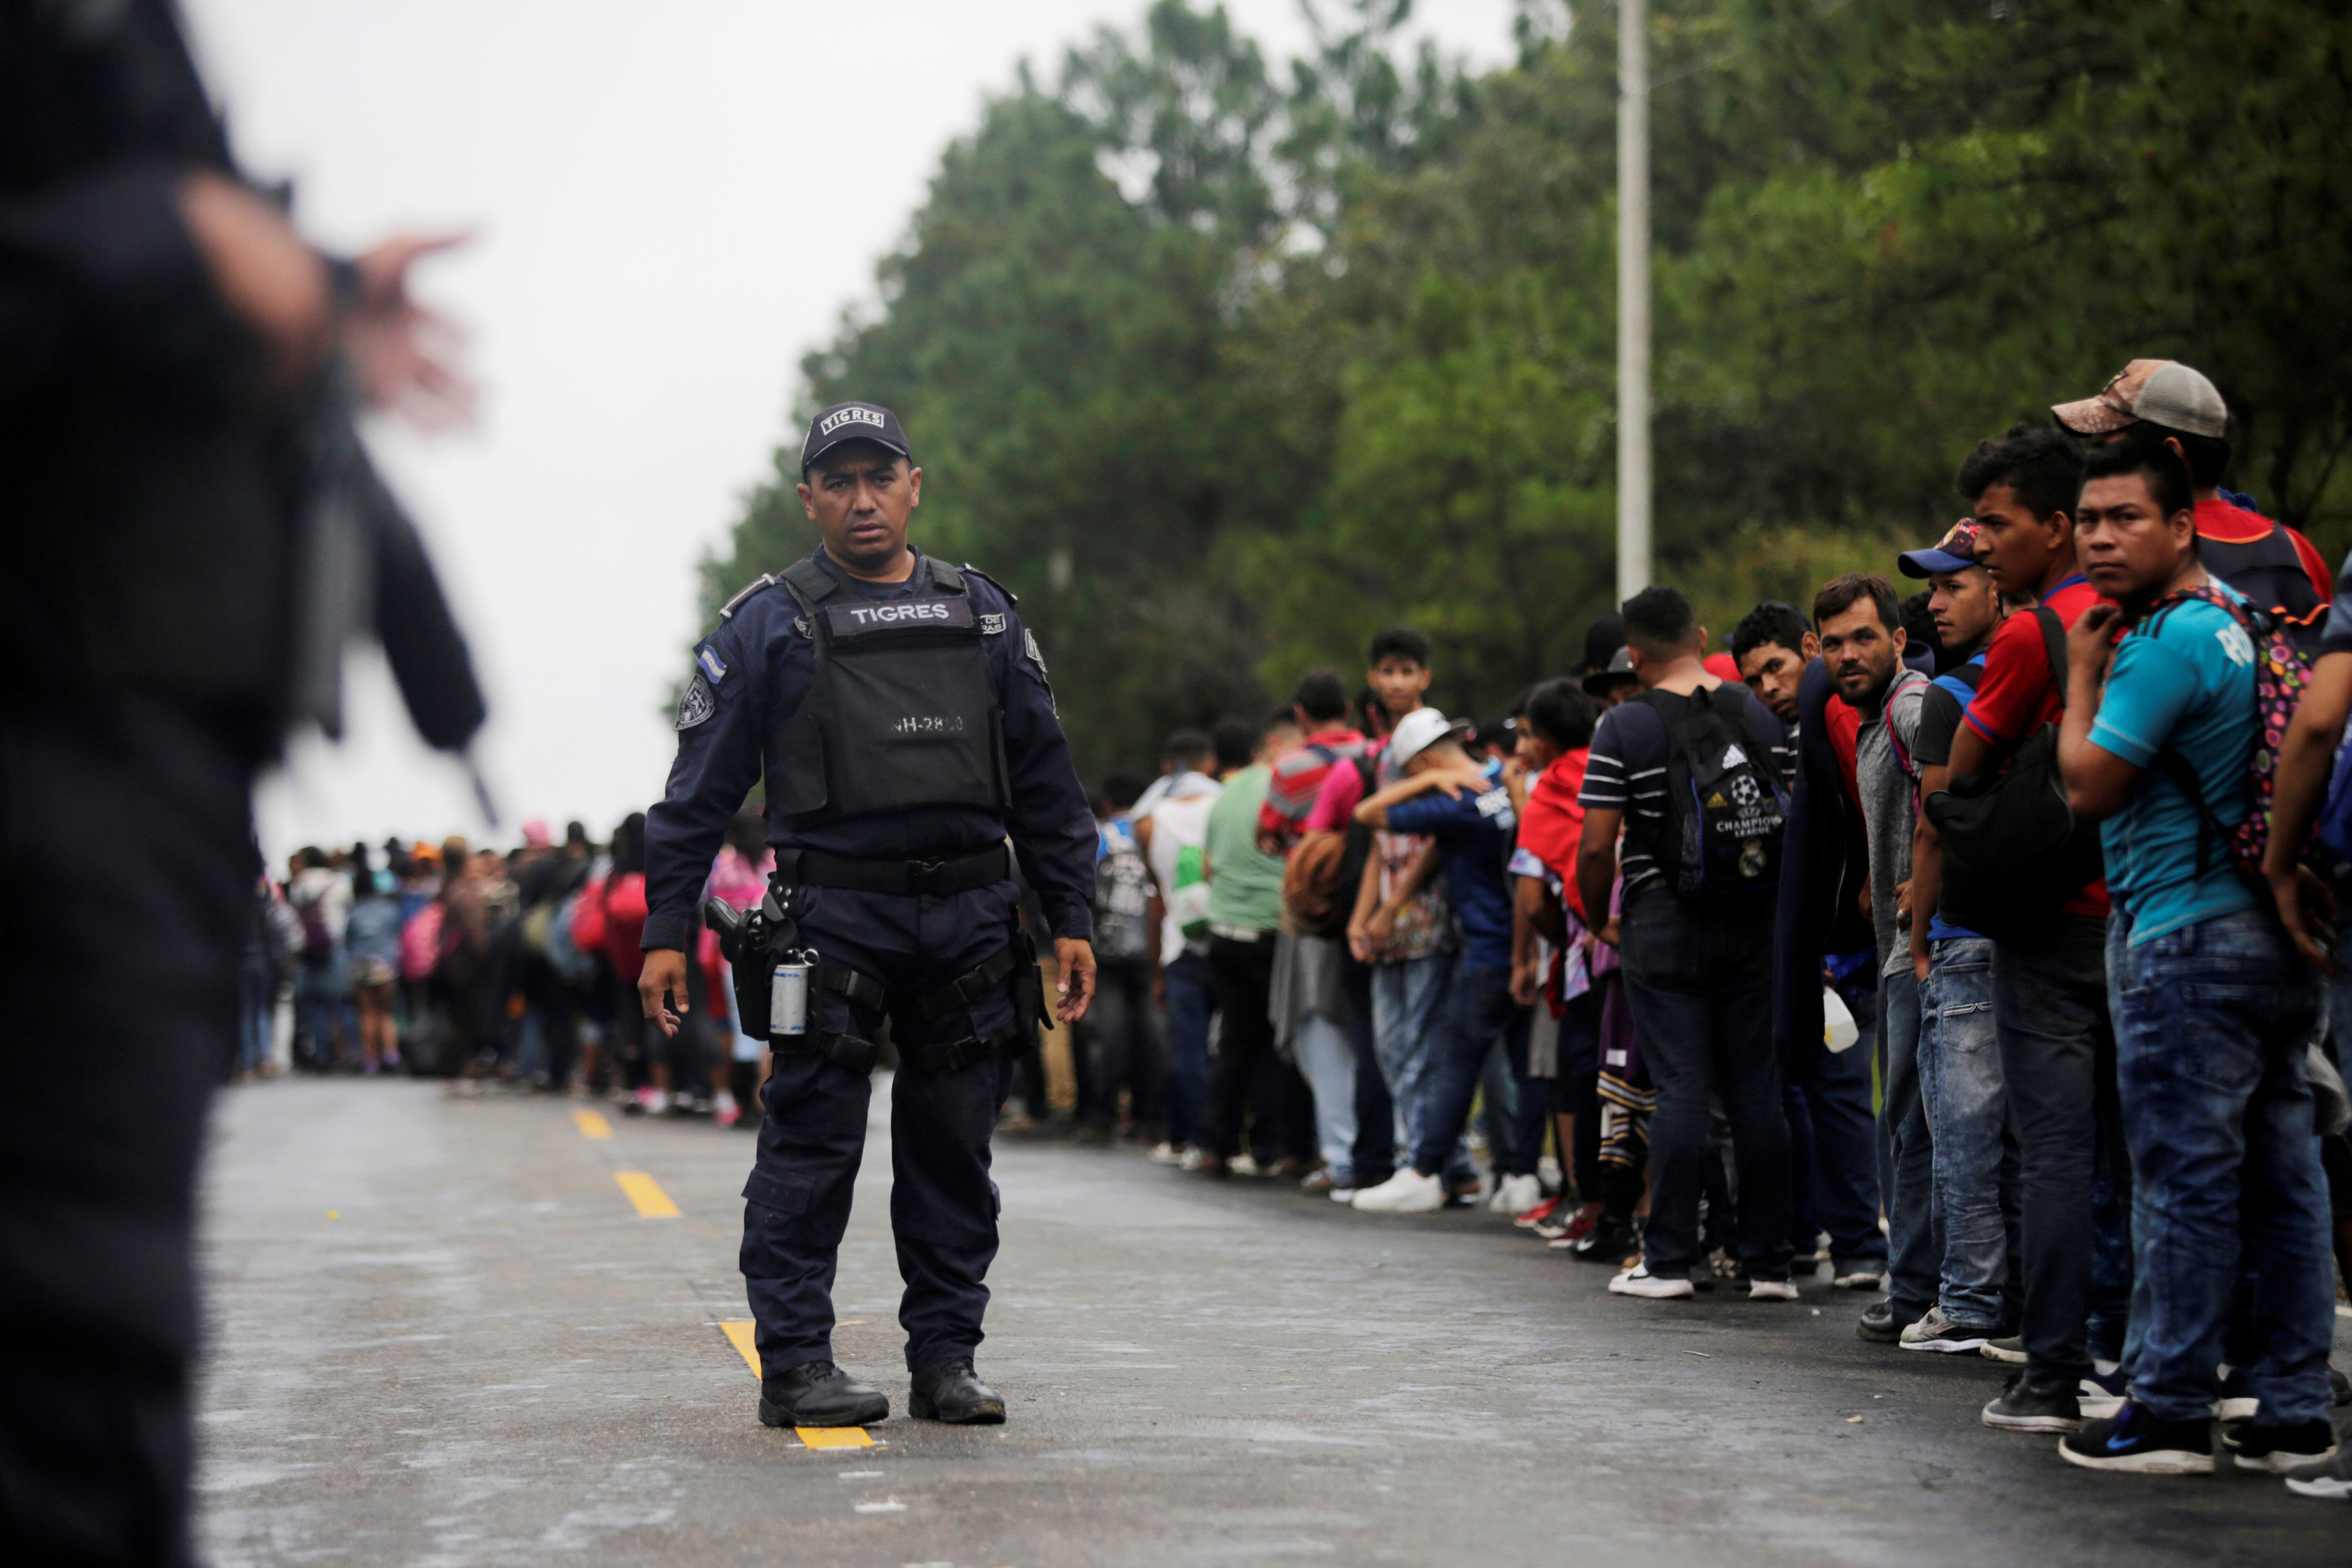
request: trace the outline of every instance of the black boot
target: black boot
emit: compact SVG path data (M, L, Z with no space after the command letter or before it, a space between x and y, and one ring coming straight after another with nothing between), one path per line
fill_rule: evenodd
M882 1421L889 1415L887 1396L855 1379L828 1360L798 1364L778 1376L763 1380L758 1414L763 1425L773 1427L856 1427Z
M991 1425L1003 1423L1007 1415L1003 1398L976 1378L971 1359L965 1357L940 1362L912 1375L909 1406L911 1416L952 1424Z

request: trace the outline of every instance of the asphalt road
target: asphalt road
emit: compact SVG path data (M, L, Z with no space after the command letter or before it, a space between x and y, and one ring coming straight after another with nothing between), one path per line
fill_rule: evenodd
M1851 1333L1858 1299L1811 1283L1800 1303L1644 1303L1606 1296L1604 1270L1570 1262L1487 1214L1370 1218L1266 1182L1207 1183L1114 1151L1001 1142L1004 1240L981 1370L1012 1402L1007 1427L961 1430L908 1420L886 1203L887 1124L877 1121L837 1285L839 1358L888 1392L895 1411L868 1448L818 1448L756 1423L754 1379L721 1325L747 1316L734 1258L751 1137L692 1121L611 1120L606 1138L584 1136L567 1101L453 1097L431 1083L341 1081L264 1083L225 1094L215 1121L205 1248L210 1340L201 1423L203 1540L215 1564L596 1563L1031 1568L1129 1563L1633 1564L2197 1563L2352 1563L2352 1508L2294 1498L2267 1475L2168 1479L2096 1475L2063 1465L2051 1440L1988 1432L1975 1415L2000 1383L1994 1364L1861 1344ZM615 1174L646 1172L678 1213L644 1217ZM2352 1322L2338 1319L2339 1364L2352 1365Z

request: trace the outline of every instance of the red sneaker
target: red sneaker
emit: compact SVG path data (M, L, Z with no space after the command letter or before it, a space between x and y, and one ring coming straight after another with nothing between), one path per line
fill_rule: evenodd
M1531 1228L1554 1213L1559 1203L1558 1197L1547 1197L1531 1208L1515 1217L1514 1224L1519 1228Z

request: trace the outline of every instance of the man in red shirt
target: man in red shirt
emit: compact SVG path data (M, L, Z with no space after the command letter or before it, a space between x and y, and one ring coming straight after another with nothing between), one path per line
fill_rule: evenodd
M1303 675L1294 692L1293 708L1306 737L1299 746L1276 760L1257 826L1257 843L1262 852L1286 856L1297 845L1325 780L1335 763L1361 754L1366 747L1363 735L1348 726L1349 695L1338 674L1328 669L1318 669Z
M2095 397L2053 406L2059 425L2098 444L2136 438L2167 444L2187 462L2190 472L2200 560L2210 573L2307 632L2314 644L2332 594L2332 579L2324 558L2303 534L2237 504L2219 488L2231 460L2226 404L2210 379L2176 361L2134 360Z
M2021 1341L2025 1368L1982 1413L1984 1424L2001 1429L2063 1433L2081 1426L2081 1381L2094 1373L2090 1327L2094 1242L2093 1183L2103 1155L2120 1165L2122 1144L2113 1122L2114 1045L2105 992L2106 891L2103 880L2084 887L2061 906L2045 934L2032 943L1995 942L1993 986L1999 1051L2018 1142L2023 1299ZM2082 457L2072 440L2048 426L2021 424L2002 437L1980 444L1961 465L1958 484L1979 526L1977 557L2004 595L2034 597L2070 626L2100 599L2078 569L2072 517L2081 488ZM2006 619L1989 643L1984 674L1952 743L1948 771L1954 777L1998 771L2015 750L2063 711L2065 670L2053 669L2037 616L2018 613ZM2120 1355L2121 1310L2104 1328L2105 1354Z

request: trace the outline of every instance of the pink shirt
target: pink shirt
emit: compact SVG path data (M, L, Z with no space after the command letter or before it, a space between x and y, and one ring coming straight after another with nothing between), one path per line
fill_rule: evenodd
M1360 772L1354 766L1334 766L1327 773L1304 823L1305 831L1345 831L1350 824L1355 809L1364 798L1364 787ZM1385 742L1371 742L1365 755L1376 759Z

